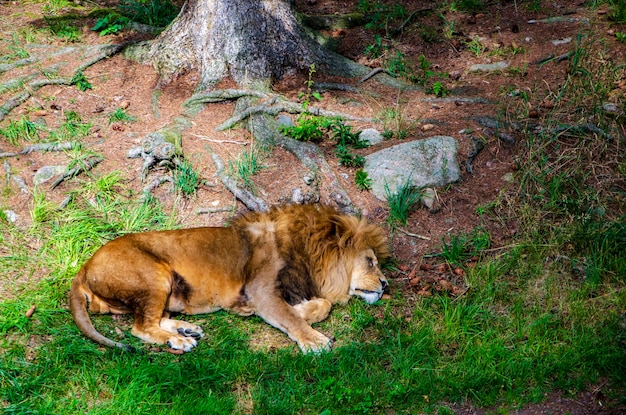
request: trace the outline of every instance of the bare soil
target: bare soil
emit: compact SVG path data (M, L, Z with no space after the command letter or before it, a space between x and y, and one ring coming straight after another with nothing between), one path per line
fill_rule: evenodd
M518 229L516 222L480 216L476 209L491 202L511 185L505 178L516 171L515 157L523 148L524 136L515 136L516 144L506 144L471 118L475 116L497 115L503 106L516 105L507 93L516 90L527 92L531 98L528 104L540 121L546 111L542 101L563 84L569 67L568 60L540 65L535 63L549 55L559 56L571 50L578 34L592 30L603 39L615 62L625 62L626 45L617 41L611 31L626 32L626 28L611 24L605 10L591 10L581 2L559 0L542 3L540 12L528 11L527 2L490 2L490 6L478 13L445 12L445 20L454 23L454 34L448 38L441 32L442 20L438 13L420 13L396 38L396 47L412 65L423 54L434 70L451 74L443 83L453 92L447 99L432 100L433 96L419 90L399 91L380 85L375 78L357 86L357 80L332 78L315 73L313 82L339 82L359 87L360 93L325 91L318 106L364 118L378 118L383 110L393 108L401 112L408 135L403 141L423 139L435 135L449 135L459 140L462 181L438 192L437 209L414 209L404 231L393 235L393 251L400 268L390 276L392 288L409 297L418 295L419 287L410 286L410 273L421 266L423 255L439 251L443 237L470 232L480 225L490 233L493 248L507 245ZM74 111L94 125L82 144L105 158L91 173L98 176L116 170L121 172L129 188L139 194L145 185L140 178L142 160L126 158L126 152L137 145L144 136L169 125L182 113L181 103L192 95L200 76L191 72L160 90L157 101L154 96L158 78L153 68L130 61L118 54L83 71L93 88L82 93L73 86L45 86L7 116L0 126L24 116L42 121L49 127L62 125L66 111ZM199 208L234 208L238 213L246 210L218 180L208 146L225 161L232 160L255 139L242 128L218 133L214 128L233 114L234 103L210 104L195 117L193 125L183 133L183 152L204 181L195 197L183 198L167 183L153 192L167 209L176 209L182 226L221 226L233 213L228 211L198 215ZM301 163L291 154L278 147L262 161L266 167L254 179L256 194L272 204L290 201L292 188L303 187ZM0 56L12 54L13 35L44 26L41 3L0 1ZM543 403L507 413L524 414L573 414L626 413L605 409L600 386L571 399L549 394ZM321 145L330 164L362 215L386 227L387 205L368 192L360 191L354 184L354 169L340 166L330 145ZM375 69L383 60L367 58L363 52L372 42L372 31L361 27L325 31L336 43L339 52ZM43 166L69 163L68 155L63 152L34 153L6 159L12 172L24 179L29 189L33 189L33 174ZM50 52L64 48L135 40L146 36L135 32L103 37L90 30L95 19L82 19L82 42L69 44L51 35L36 41L48 45ZM4 192L0 207L18 213L17 226L29 226L33 192L22 193L12 181L11 192ZM358 1L296 0L296 9L307 14L340 14L354 11ZM443 279L463 289L463 276L431 259L420 273L436 282ZM59 75L70 76L84 58L82 53L75 52L38 61L38 69L61 63ZM306 72L277 82L274 90L295 101L305 88ZM59 205L85 174L51 189L48 183L41 185L48 199ZM473 160L473 173L467 172L463 164L472 150L470 136L460 131L469 130L486 141L485 149ZM490 73L471 73L467 70L471 64L496 62L505 59L513 70ZM0 73L0 83L36 71L32 64ZM119 107L138 119L131 123L108 123L108 116ZM408 12L436 6L432 2L400 1ZM477 56L468 49L467 42L478 36L487 50ZM401 142L398 137L357 153L364 155ZM563 15L572 20L556 23L527 23L532 19L539 19ZM353 122L354 129L382 128L381 123ZM489 409L457 408L459 414L486 414ZM496 51L521 47L524 53L496 56ZM16 93L9 91L0 94L0 106ZM0 153L17 149L2 140ZM427 41L424 32L432 29L438 39ZM571 42L556 45L551 42L571 37ZM235 87L233 82L225 79L220 87ZM333 203L326 195L322 195L322 203ZM417 238L408 234L420 234L428 239ZM623 96L625 84L618 85Z

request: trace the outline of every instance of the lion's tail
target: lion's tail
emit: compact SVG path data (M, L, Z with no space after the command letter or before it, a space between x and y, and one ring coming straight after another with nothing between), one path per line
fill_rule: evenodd
M77 326L84 335L99 344L110 347L116 347L128 351L136 350L131 346L111 340L100 333L96 330L89 316L87 308L87 296L84 284L85 272L82 268L75 278L70 289L69 302L72 315Z

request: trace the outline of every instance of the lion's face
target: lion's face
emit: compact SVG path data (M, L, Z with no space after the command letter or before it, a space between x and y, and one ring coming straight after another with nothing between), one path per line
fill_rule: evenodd
M387 280L380 270L377 257L372 249L367 249L358 253L355 259L351 277L350 290L349 295L363 298L369 304L376 302L382 297L384 291L388 284Z

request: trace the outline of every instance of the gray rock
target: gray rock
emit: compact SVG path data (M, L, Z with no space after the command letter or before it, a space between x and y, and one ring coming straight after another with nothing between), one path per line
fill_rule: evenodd
M48 181L54 177L64 173L68 167L65 166L58 165L54 166L45 166L40 168L35 174L33 180L34 185L39 185Z
M361 131L359 136L360 140L364 141L371 146L378 144L383 141L383 137L381 133L377 130L372 128L368 128Z
M276 120L280 126L290 127L294 127L294 122L290 116L283 114L279 114Z
M507 62L501 61L496 63L486 64L475 64L469 67L469 72L492 72L506 69L509 65Z
M572 39L571 37L567 37L567 38L555 40L552 40L551 43L556 46L560 46L559 45L571 43Z
M434 207L437 196L435 189L431 188L423 188L422 191L421 201L423 205L427 207L429 209L433 209Z
M4 215L9 222L14 223L17 221L18 217L18 215L12 210L5 210L3 211Z
M460 170L457 158L458 146L456 141L453 137L445 136L436 136L423 140L418 140L397 145L377 152L367 156L364 168L372 182L371 191L380 200L386 200L385 187L392 193L409 181L411 186L416 188L433 187L440 187L460 180Z

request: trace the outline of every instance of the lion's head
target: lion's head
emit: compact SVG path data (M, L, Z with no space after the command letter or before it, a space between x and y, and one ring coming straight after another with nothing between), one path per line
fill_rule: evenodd
M384 233L380 227L370 223L364 219L346 215L336 214L329 217L334 226L333 232L337 238L332 251L339 264L343 264L345 271L345 290L346 299L352 296L360 297L370 304L379 300L388 284L387 280L380 269L380 264L389 258L390 254ZM336 279L337 284L342 279Z
M388 284L387 280L379 268L378 259L374 250L369 248L355 254L350 281L349 295L361 297L369 304L376 303L382 296L384 291Z

